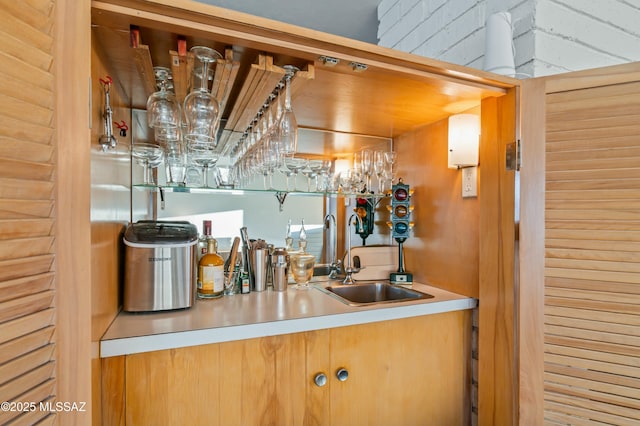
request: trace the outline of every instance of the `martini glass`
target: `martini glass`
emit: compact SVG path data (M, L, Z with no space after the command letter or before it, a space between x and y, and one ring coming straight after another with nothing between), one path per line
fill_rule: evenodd
M162 163L164 155L164 151L160 146L148 143L136 143L131 146L131 154L138 164L140 164L143 168L143 185L154 185L153 169L157 167Z
M307 164L307 160L303 158L293 157L284 157L284 164L288 170L290 170L293 176L293 191L297 191L296 182L299 171L305 168Z

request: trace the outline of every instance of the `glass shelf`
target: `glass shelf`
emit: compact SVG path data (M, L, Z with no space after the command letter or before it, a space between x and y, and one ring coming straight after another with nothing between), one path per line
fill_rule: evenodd
M318 196L336 198L369 198L380 199L389 197L389 194L383 193L360 193L332 192L314 192L273 189L266 189L228 188L208 188L196 187L152 185L136 184L132 187L139 190L154 191L161 189L166 192L181 193L204 194L225 194L230 195L262 194L285 194L288 196Z

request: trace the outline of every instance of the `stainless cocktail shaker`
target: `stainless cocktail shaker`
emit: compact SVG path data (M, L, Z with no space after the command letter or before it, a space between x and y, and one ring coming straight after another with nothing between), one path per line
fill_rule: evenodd
M275 248L271 257L271 263L273 282L273 291L283 291L287 290L288 278L288 274L289 256L285 248Z

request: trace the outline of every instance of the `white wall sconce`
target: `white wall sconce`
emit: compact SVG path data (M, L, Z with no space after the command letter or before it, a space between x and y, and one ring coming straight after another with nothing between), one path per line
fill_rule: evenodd
M462 197L477 197L477 167L479 160L480 117L474 114L457 114L449 117L448 124L448 168L462 169Z

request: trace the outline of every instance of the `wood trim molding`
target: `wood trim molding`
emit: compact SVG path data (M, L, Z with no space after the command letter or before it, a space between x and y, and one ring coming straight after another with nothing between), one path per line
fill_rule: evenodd
M55 337L57 354L57 379L56 400L64 402L86 403L84 412L58 412L58 424L72 425L87 424L91 422L91 332L90 215L90 169L89 94L91 45L89 1L56 0L55 58L56 90L55 120L57 146L56 159L56 255L56 306L57 324Z
M519 276L518 309L519 401L519 422L524 425L540 425L544 423L543 412L544 361L543 356L544 335L543 331L544 277L544 267L545 151L545 80L531 79L524 82L522 86L522 106L521 115L523 164L520 175L521 195L520 203L519 246Z
M518 424L517 415L518 386L516 348L516 309L514 305L516 292L515 273L515 230L515 172L505 170L506 145L516 140L516 90L512 89L505 97L484 99L482 103L482 131L480 147L480 181L479 299L478 412L478 424L482 426Z

